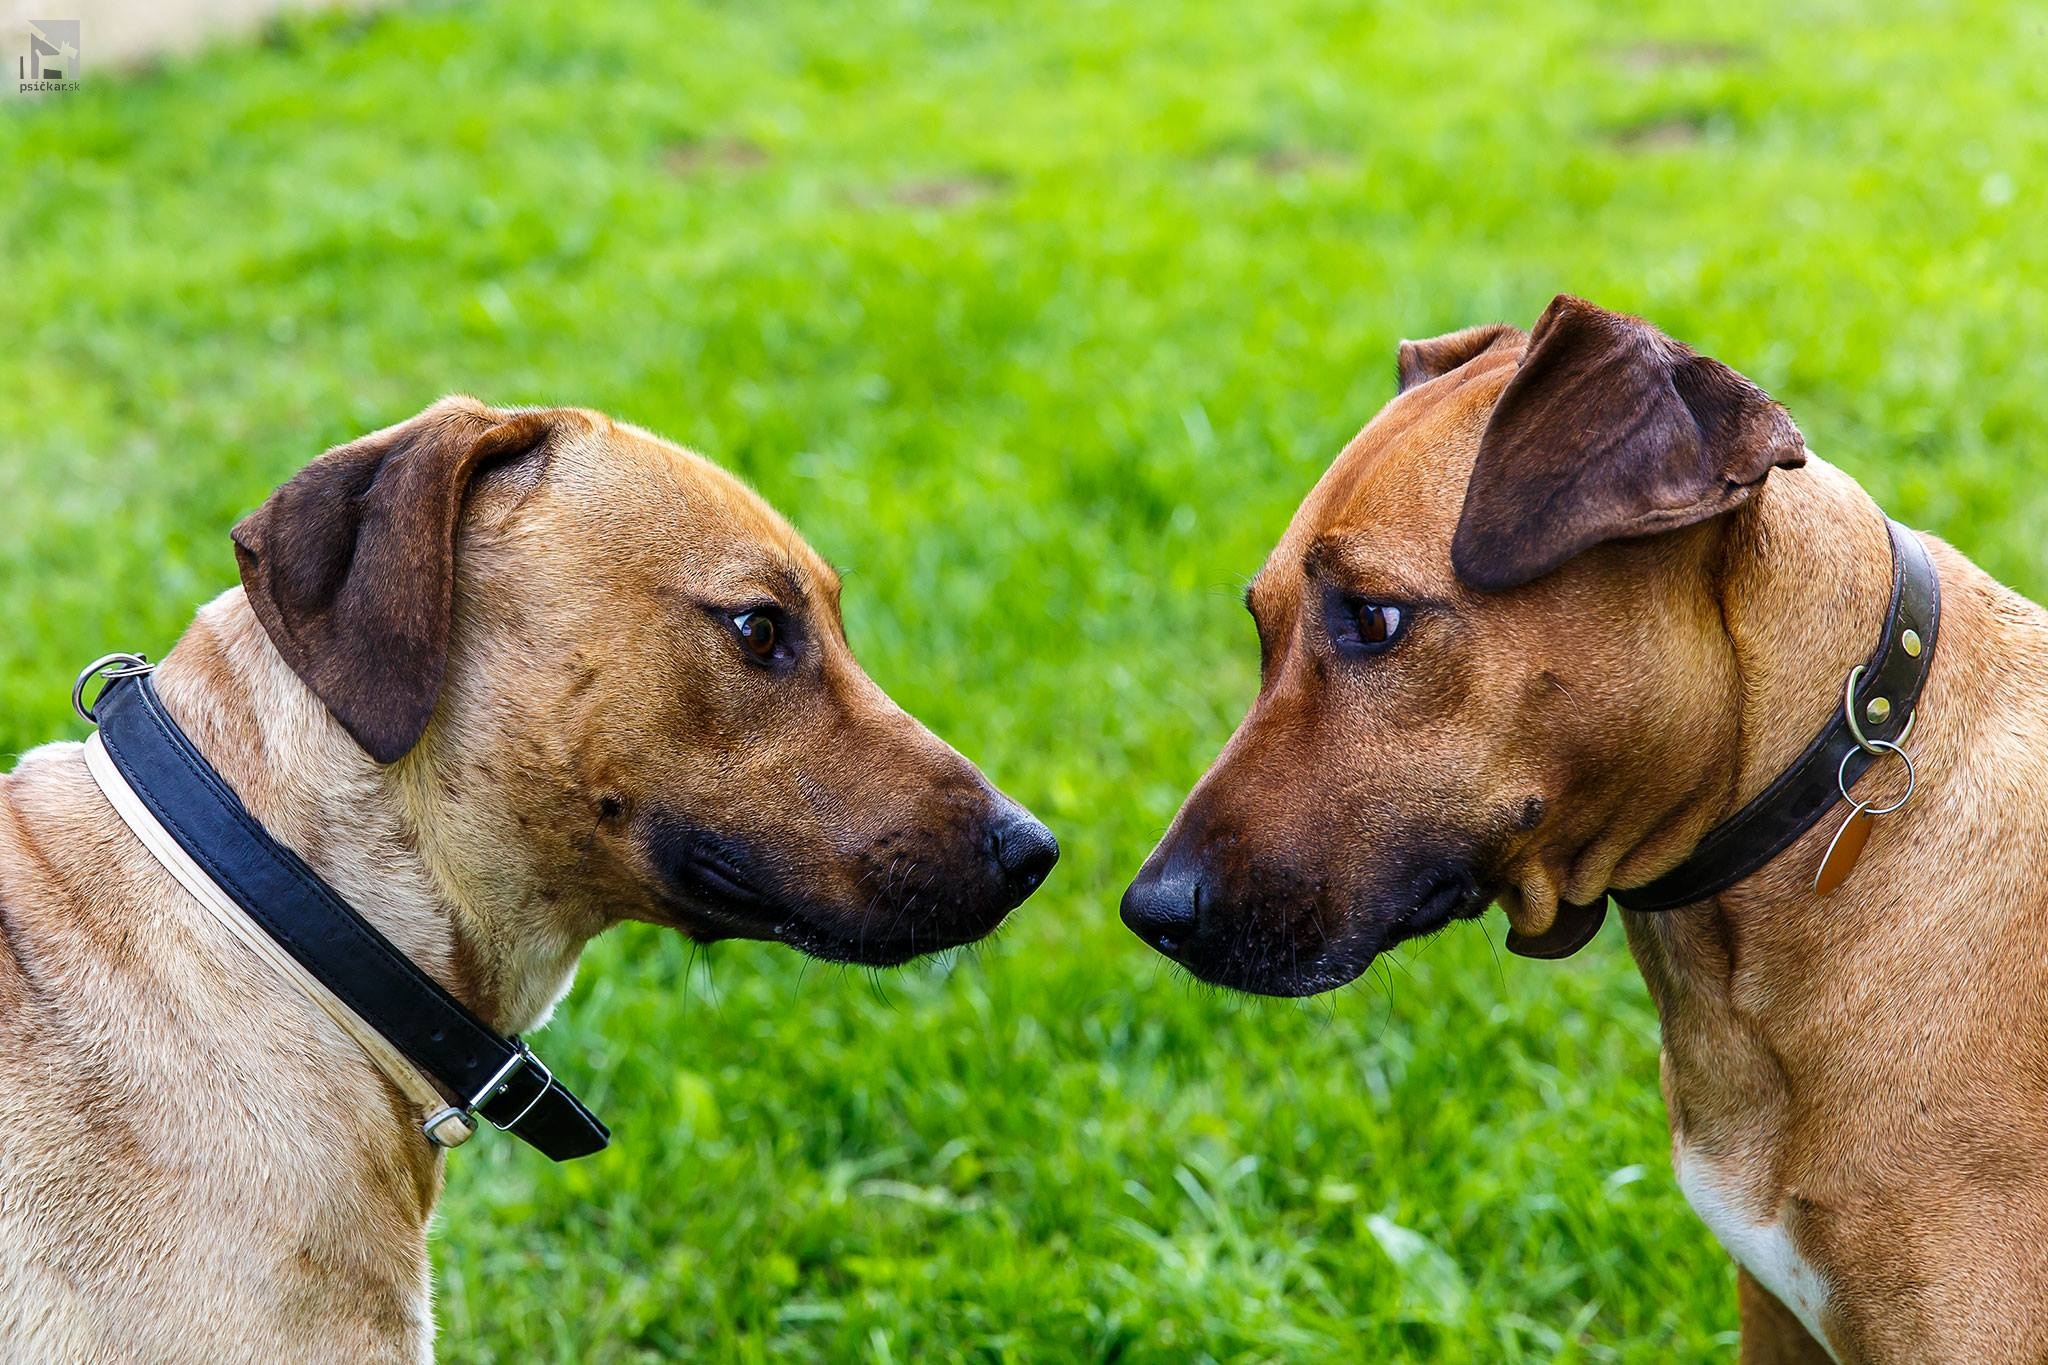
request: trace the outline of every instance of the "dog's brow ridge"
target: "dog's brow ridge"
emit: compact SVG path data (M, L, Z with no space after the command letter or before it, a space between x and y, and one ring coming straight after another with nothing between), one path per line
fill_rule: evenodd
M1311 580L1318 580L1330 577L1332 562L1340 552L1338 545L1331 537L1324 535L1314 540L1302 556L1301 567L1304 577Z

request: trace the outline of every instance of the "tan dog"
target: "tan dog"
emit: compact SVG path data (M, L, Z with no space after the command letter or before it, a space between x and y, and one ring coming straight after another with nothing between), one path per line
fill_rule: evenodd
M1883 514L1848 477L1808 456L1784 411L1735 373L1636 321L1560 297L1530 334L1492 326L1401 347L1401 392L1346 449L1304 503L1247 595L1264 651L1260 695L1125 897L1124 917L1142 936L1207 979L1250 990L1297 995L1341 986L1392 945L1499 902L1523 940L1551 934L1561 907L1648 883L1688 857L1704 832L1758 793L1842 707L1845 674L1869 655L1887 612L1893 566ZM2048 898L2048 617L1938 542L1925 539L1941 579L1941 632L1909 744L1920 786L1908 807L1877 822L1859 866L1830 899L1810 890L1840 810L1726 893L1685 910L1626 916L1627 937L1663 1019L1663 1076L1681 1187L1739 1263L1745 1361L2016 1361L2048 1358ZM1873 770L1855 795L1888 799L1903 783Z
M235 531L245 584L206 607L156 674L165 704L255 815L410 956L501 1032L535 1027L564 992L584 943L623 918L674 926L696 938L773 938L830 959L886 964L983 936L1039 884L1058 854L1049 833L886 697L855 664L840 627L837 578L782 519L734 479L693 454L580 409L508 413L453 399L318 459ZM425 1231L444 1169L390 1082L326 1016L201 910L113 815L74 743L36 749L0 785L0 1360L420 1360L432 1352Z

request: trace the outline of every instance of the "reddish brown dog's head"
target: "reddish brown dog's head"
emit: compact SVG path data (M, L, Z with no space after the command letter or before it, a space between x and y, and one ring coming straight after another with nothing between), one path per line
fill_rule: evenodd
M1713 582L1719 517L1742 504L1773 468L1803 463L1803 440L1783 410L1743 377L1629 318L1560 296L1528 335L1497 325L1401 347L1399 394L1347 448L1307 498L1246 596L1262 642L1260 696L1124 897L1123 917L1146 941L1209 981L1264 993L1300 996L1348 983L1389 947L1502 901L1525 934L1547 930L1566 899L1603 891L1622 856L1653 858L1701 833L1690 821L1736 738L1726 698L1735 678Z
M1042 882L1058 855L1052 834L886 696L857 665L841 627L838 578L782 518L734 478L698 456L594 412L575 409L500 411L459 397L322 456L235 530L246 596L279 653L354 740L410 793L410 809L450 883L491 888L507 912L545 916L573 943L620 917L672 923L697 938L773 938L830 959L887 964L982 937Z

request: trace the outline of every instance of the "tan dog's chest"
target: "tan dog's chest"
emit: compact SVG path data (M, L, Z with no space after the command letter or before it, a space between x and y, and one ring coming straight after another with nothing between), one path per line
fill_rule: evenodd
M289 989L258 974L231 976L237 951L137 849L109 838L75 745L40 749L0 782L0 910L14 955L0 969L0 1085L10 1098L0 1153L0 1360L426 1359L432 1347L424 1226L439 1168L394 1162L384 1087L344 1037L305 1017ZM118 903L95 904L78 893L100 879L124 888ZM368 1169L349 1157L370 1151Z

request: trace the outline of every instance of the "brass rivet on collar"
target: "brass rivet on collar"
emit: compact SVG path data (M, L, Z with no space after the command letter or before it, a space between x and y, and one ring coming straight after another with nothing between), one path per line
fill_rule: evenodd
M1869 723L1881 725L1889 719L1892 710L1890 701L1881 695L1870 700L1866 707L1866 715Z
M1909 628L1902 633L1901 643L1905 652L1909 657L1918 658L1922 651L1922 641L1917 631Z

